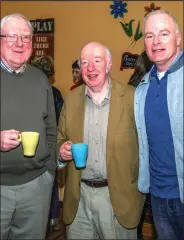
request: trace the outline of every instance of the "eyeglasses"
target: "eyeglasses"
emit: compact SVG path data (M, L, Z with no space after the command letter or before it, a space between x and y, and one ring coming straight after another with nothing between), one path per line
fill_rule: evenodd
M8 42L15 42L19 39L17 38L21 38L21 40L25 43L30 43L32 40L32 35L25 35L19 36L15 34L8 34L4 35L0 35L0 37L5 37L6 38Z

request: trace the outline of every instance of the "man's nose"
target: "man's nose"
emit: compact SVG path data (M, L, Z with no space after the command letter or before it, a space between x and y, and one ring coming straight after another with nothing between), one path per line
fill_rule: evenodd
M92 71L94 68L94 63L90 62L89 61L88 67L88 71Z
M154 45L158 44L160 41L159 36L154 36L154 40L153 41Z
M22 36L17 36L17 38L16 45L21 46L23 45Z

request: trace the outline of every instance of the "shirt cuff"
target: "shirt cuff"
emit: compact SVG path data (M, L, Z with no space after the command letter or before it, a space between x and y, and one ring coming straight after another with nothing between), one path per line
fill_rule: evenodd
M57 166L60 170L61 169L65 167L67 163L66 161L64 162L61 157L60 154L60 152L58 155Z

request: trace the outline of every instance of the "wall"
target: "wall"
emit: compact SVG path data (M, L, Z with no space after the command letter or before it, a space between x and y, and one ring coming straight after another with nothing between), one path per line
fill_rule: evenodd
M11 13L19 12L25 15L30 19L55 17L55 62L56 80L55 84L61 91L64 96L68 93L69 89L72 84L71 65L72 63L78 56L82 47L90 41L98 41L108 46L112 52L113 58L113 68L111 76L119 81L126 83L131 75L132 70L119 71L122 52L128 51L139 54L143 48L143 39L139 40L134 47L132 46L128 48L131 42L124 32L119 22L123 20L119 18L115 20L110 13L109 5L112 4L112 1L44 1L1 1L1 17ZM136 21L134 28L137 24L137 20L140 20L142 27L143 18L145 13L144 6L149 6L152 1L128 1L128 12L124 18L128 23L133 17ZM177 19L182 30L183 28L183 3L178 1L155 1L156 6L159 6L163 9L170 11Z

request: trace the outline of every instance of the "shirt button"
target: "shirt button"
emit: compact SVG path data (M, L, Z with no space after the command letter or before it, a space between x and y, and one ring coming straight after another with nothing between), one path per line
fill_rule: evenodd
M95 161L96 162L98 162L97 158Z

